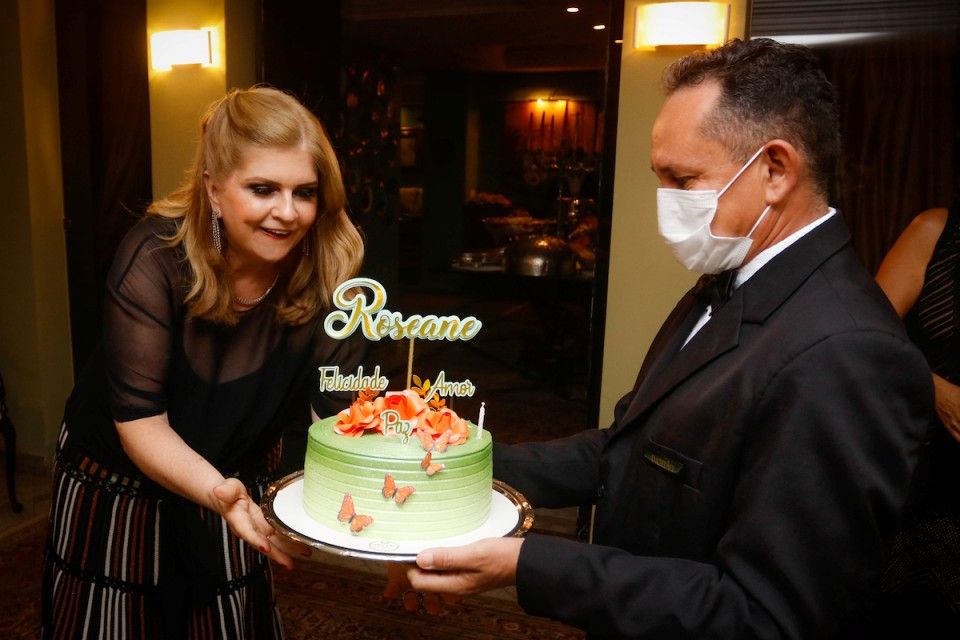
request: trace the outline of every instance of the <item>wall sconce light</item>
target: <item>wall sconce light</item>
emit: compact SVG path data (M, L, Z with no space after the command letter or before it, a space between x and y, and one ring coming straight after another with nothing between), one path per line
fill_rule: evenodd
M214 29L210 28L203 29L163 31L151 34L150 41L151 66L154 71L166 71L177 65L193 65L210 66L214 64L215 47L214 38Z
M647 4L637 7L634 47L650 49L655 47L672 45L713 47L723 44L727 38L729 15L729 5L725 3L711 2L665 2L653 4Z

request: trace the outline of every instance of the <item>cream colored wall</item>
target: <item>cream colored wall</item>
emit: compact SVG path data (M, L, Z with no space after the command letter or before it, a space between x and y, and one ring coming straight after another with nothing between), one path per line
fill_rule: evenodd
M182 182L185 170L192 162L199 134L199 119L210 103L224 95L229 88L250 86L256 82L256 43L257 3L251 0L147 0L147 35L157 31L211 27L216 29L216 64L210 67L184 66L165 71L149 71L153 193L156 198L166 195Z
M199 133L198 122L207 106L226 92L224 53L225 12L223 0L147 0L147 35L158 31L215 27L220 64L208 67L196 65L181 66L165 71L149 71L152 178L154 197L162 197L178 186L183 180L185 170L192 161Z
M633 40L636 7L646 3L628 0L625 4L621 76L609 272L599 425L603 428L611 423L615 404L620 397L631 389L643 358L658 329L679 298L696 281L696 276L687 271L676 262L658 235L656 219L656 191L658 182L650 170L650 130L663 101L660 83L663 70L683 53L674 51L638 51L629 45ZM742 37L749 0L731 2L730 37Z
M72 370L61 173L54 9L54 0L3 0L2 11L7 18L0 29L3 44L0 67L4 90L0 95L0 120L5 124L5 140L0 158L0 192L5 194L4 229L0 236L0 364L6 381L9 408L17 428L19 453L47 458L51 455L65 400L72 386Z

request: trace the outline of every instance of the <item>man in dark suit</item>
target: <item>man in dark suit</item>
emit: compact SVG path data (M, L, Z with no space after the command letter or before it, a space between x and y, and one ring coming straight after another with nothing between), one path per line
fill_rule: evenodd
M757 40L733 43L679 60L666 72L667 99L653 127L652 168L660 180L658 215L661 233L682 264L707 275L680 300L652 344L632 391L617 404L613 426L550 442L494 448L494 475L523 491L534 506L556 507L595 502L594 545L537 535L522 539L489 539L467 547L425 550L406 574L415 590L444 593L473 593L513 583L525 611L570 623L597 637L823 638L849 635L871 603L884 562L885 541L906 498L919 444L932 415L933 393L925 361L907 339L891 307L853 253L842 217L826 201L837 163L839 140L832 90L813 55L805 48Z

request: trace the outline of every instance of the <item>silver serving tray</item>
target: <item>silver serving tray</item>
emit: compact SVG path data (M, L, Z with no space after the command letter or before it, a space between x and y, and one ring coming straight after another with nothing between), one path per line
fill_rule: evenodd
M519 491L498 480L492 482L492 500L490 517L474 531L454 537L430 540L398 541L350 534L344 529L333 529L319 523L306 514L302 506L303 470L290 474L270 485L261 501L261 508L268 523L279 533L297 542L333 554L374 560L408 562L414 561L419 551L428 548L464 545L488 537L522 537L531 529L534 521L533 508Z

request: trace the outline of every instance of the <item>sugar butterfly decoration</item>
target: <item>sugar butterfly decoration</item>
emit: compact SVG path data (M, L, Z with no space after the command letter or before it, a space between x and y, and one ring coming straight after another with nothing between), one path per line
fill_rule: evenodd
M382 493L384 497L388 499L393 498L397 505L402 505L410 495L414 493L415 489L413 486L404 486L398 488L392 475L388 473L385 475Z
M345 494L338 514L338 520L343 523L349 523L350 529L353 533L359 533L366 527L372 524L374 520L372 516L356 513L352 497L350 494Z

